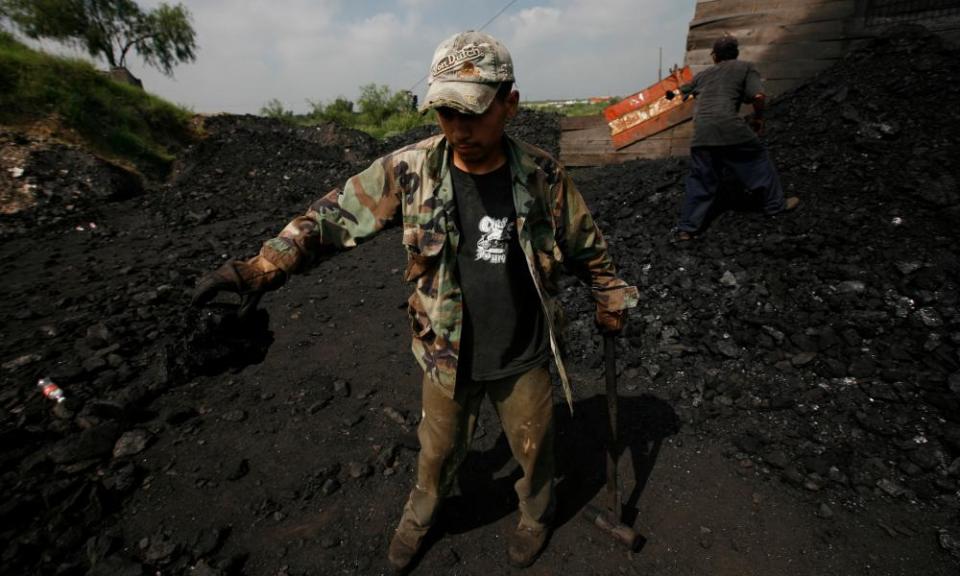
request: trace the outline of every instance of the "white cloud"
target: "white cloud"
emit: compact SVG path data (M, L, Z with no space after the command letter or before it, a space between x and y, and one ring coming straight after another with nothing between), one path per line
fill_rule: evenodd
M420 10L441 4L441 0L399 0L399 5L406 9L411 9Z
M664 71L674 62L681 63L685 49L687 23L693 12L693 1L686 7L679 3L651 0L606 0L602 2L583 0L556 0L523 10L507 19L501 28L504 41L511 50L517 71L518 86L526 99L540 99L582 97L597 95L625 95L638 91L657 79L659 48L663 47Z
M255 112L272 97L297 111L306 111L308 100L328 101L340 95L355 99L362 84L385 84L396 90L413 87L426 73L436 44L457 31L480 26L501 9L505 2L443 2L439 0L373 0L362 4L345 0L182 0L192 13L199 46L196 63L176 66L173 80L143 66L133 54L130 59L131 70L142 78L148 90L201 112ZM682 61L688 20L693 16L694 0L529 0L516 3L491 24L487 31L502 39L514 57L520 90L525 99L572 98L594 95L624 95L637 91L656 79L657 47L664 46L664 67ZM139 0L146 7L156 6L162 0ZM421 95L426 87L423 81L415 87Z

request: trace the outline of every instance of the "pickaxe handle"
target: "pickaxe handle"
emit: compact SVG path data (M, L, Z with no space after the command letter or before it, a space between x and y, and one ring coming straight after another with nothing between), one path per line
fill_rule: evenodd
M620 492L618 486L618 459L619 453L618 430L618 395L616 369L615 335L607 334L604 339L605 378L609 420L607 462L607 490L610 500L610 507L613 523L620 522L621 508Z

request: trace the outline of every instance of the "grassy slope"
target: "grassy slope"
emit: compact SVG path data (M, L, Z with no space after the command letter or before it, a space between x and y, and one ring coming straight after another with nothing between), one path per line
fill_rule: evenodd
M57 116L66 127L76 132L97 152L104 156L131 163L150 176L162 176L168 171L176 151L196 137L190 125L191 113L134 87L112 81L87 62L53 56L31 49L0 30L0 123L18 125Z

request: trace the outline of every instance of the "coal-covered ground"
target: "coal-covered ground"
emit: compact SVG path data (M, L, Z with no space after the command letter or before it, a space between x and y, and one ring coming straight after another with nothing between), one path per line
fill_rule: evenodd
M788 193L802 198L799 210L768 219L751 207L751 199L731 186L707 232L690 243L671 242L687 167L680 158L570 171L605 232L623 276L641 288L641 303L618 342L624 517L645 539L638 553L621 549L578 516L585 503L603 498L604 400L599 346L588 291L571 280L563 289L569 323L564 335L576 390L573 417L558 396L558 515L556 532L531 574L956 575L960 556L960 324L957 252L960 104L958 51L919 31L904 31L872 42L771 107L766 138ZM385 548L415 474L420 376L409 350L399 231L392 228L351 252L332 256L267 298L253 321L237 324L229 298L201 311L188 307L195 278L230 258L247 257L309 203L384 152L429 135L424 129L382 143L332 125L301 129L257 117L217 116L205 119L207 138L181 156L170 183L140 185L84 154L4 131L0 199L38 199L36 207L0 217L4 282L0 288L0 492L0 574L246 575L385 574ZM515 522L514 469L491 407L484 407L474 447L415 574L510 574L502 548ZM556 155L559 117L524 110L510 130ZM46 375L62 386L67 399L58 405L42 397L35 382Z

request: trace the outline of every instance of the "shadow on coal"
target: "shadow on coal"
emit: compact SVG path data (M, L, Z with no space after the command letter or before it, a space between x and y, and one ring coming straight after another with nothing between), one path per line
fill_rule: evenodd
M553 526L558 527L573 519L590 502L596 498L599 505L607 506L607 501L604 494L607 438L609 425L606 398L603 394L575 402L573 418L565 404L555 404L556 434L556 486L557 508ZM461 466L458 476L459 493L447 499L441 511L440 528L447 533L463 533L517 513L517 500L513 485L522 475L516 464L508 475L495 476L513 458L502 431L494 446L485 452L471 451ZM619 404L620 489L623 496L621 518L626 524L633 525L637 515L637 504L655 465L663 440L679 431L679 418L669 403L653 395L646 394L636 397L620 397Z
M214 375L230 372L237 372L248 366L261 363L265 358L274 340L273 333L269 328L270 318L266 310L257 309L243 318L237 316L239 305L215 303L201 309L191 308L185 312L183 320L184 331L180 341L172 344L173 353L167 355L171 371L187 379L197 374Z

